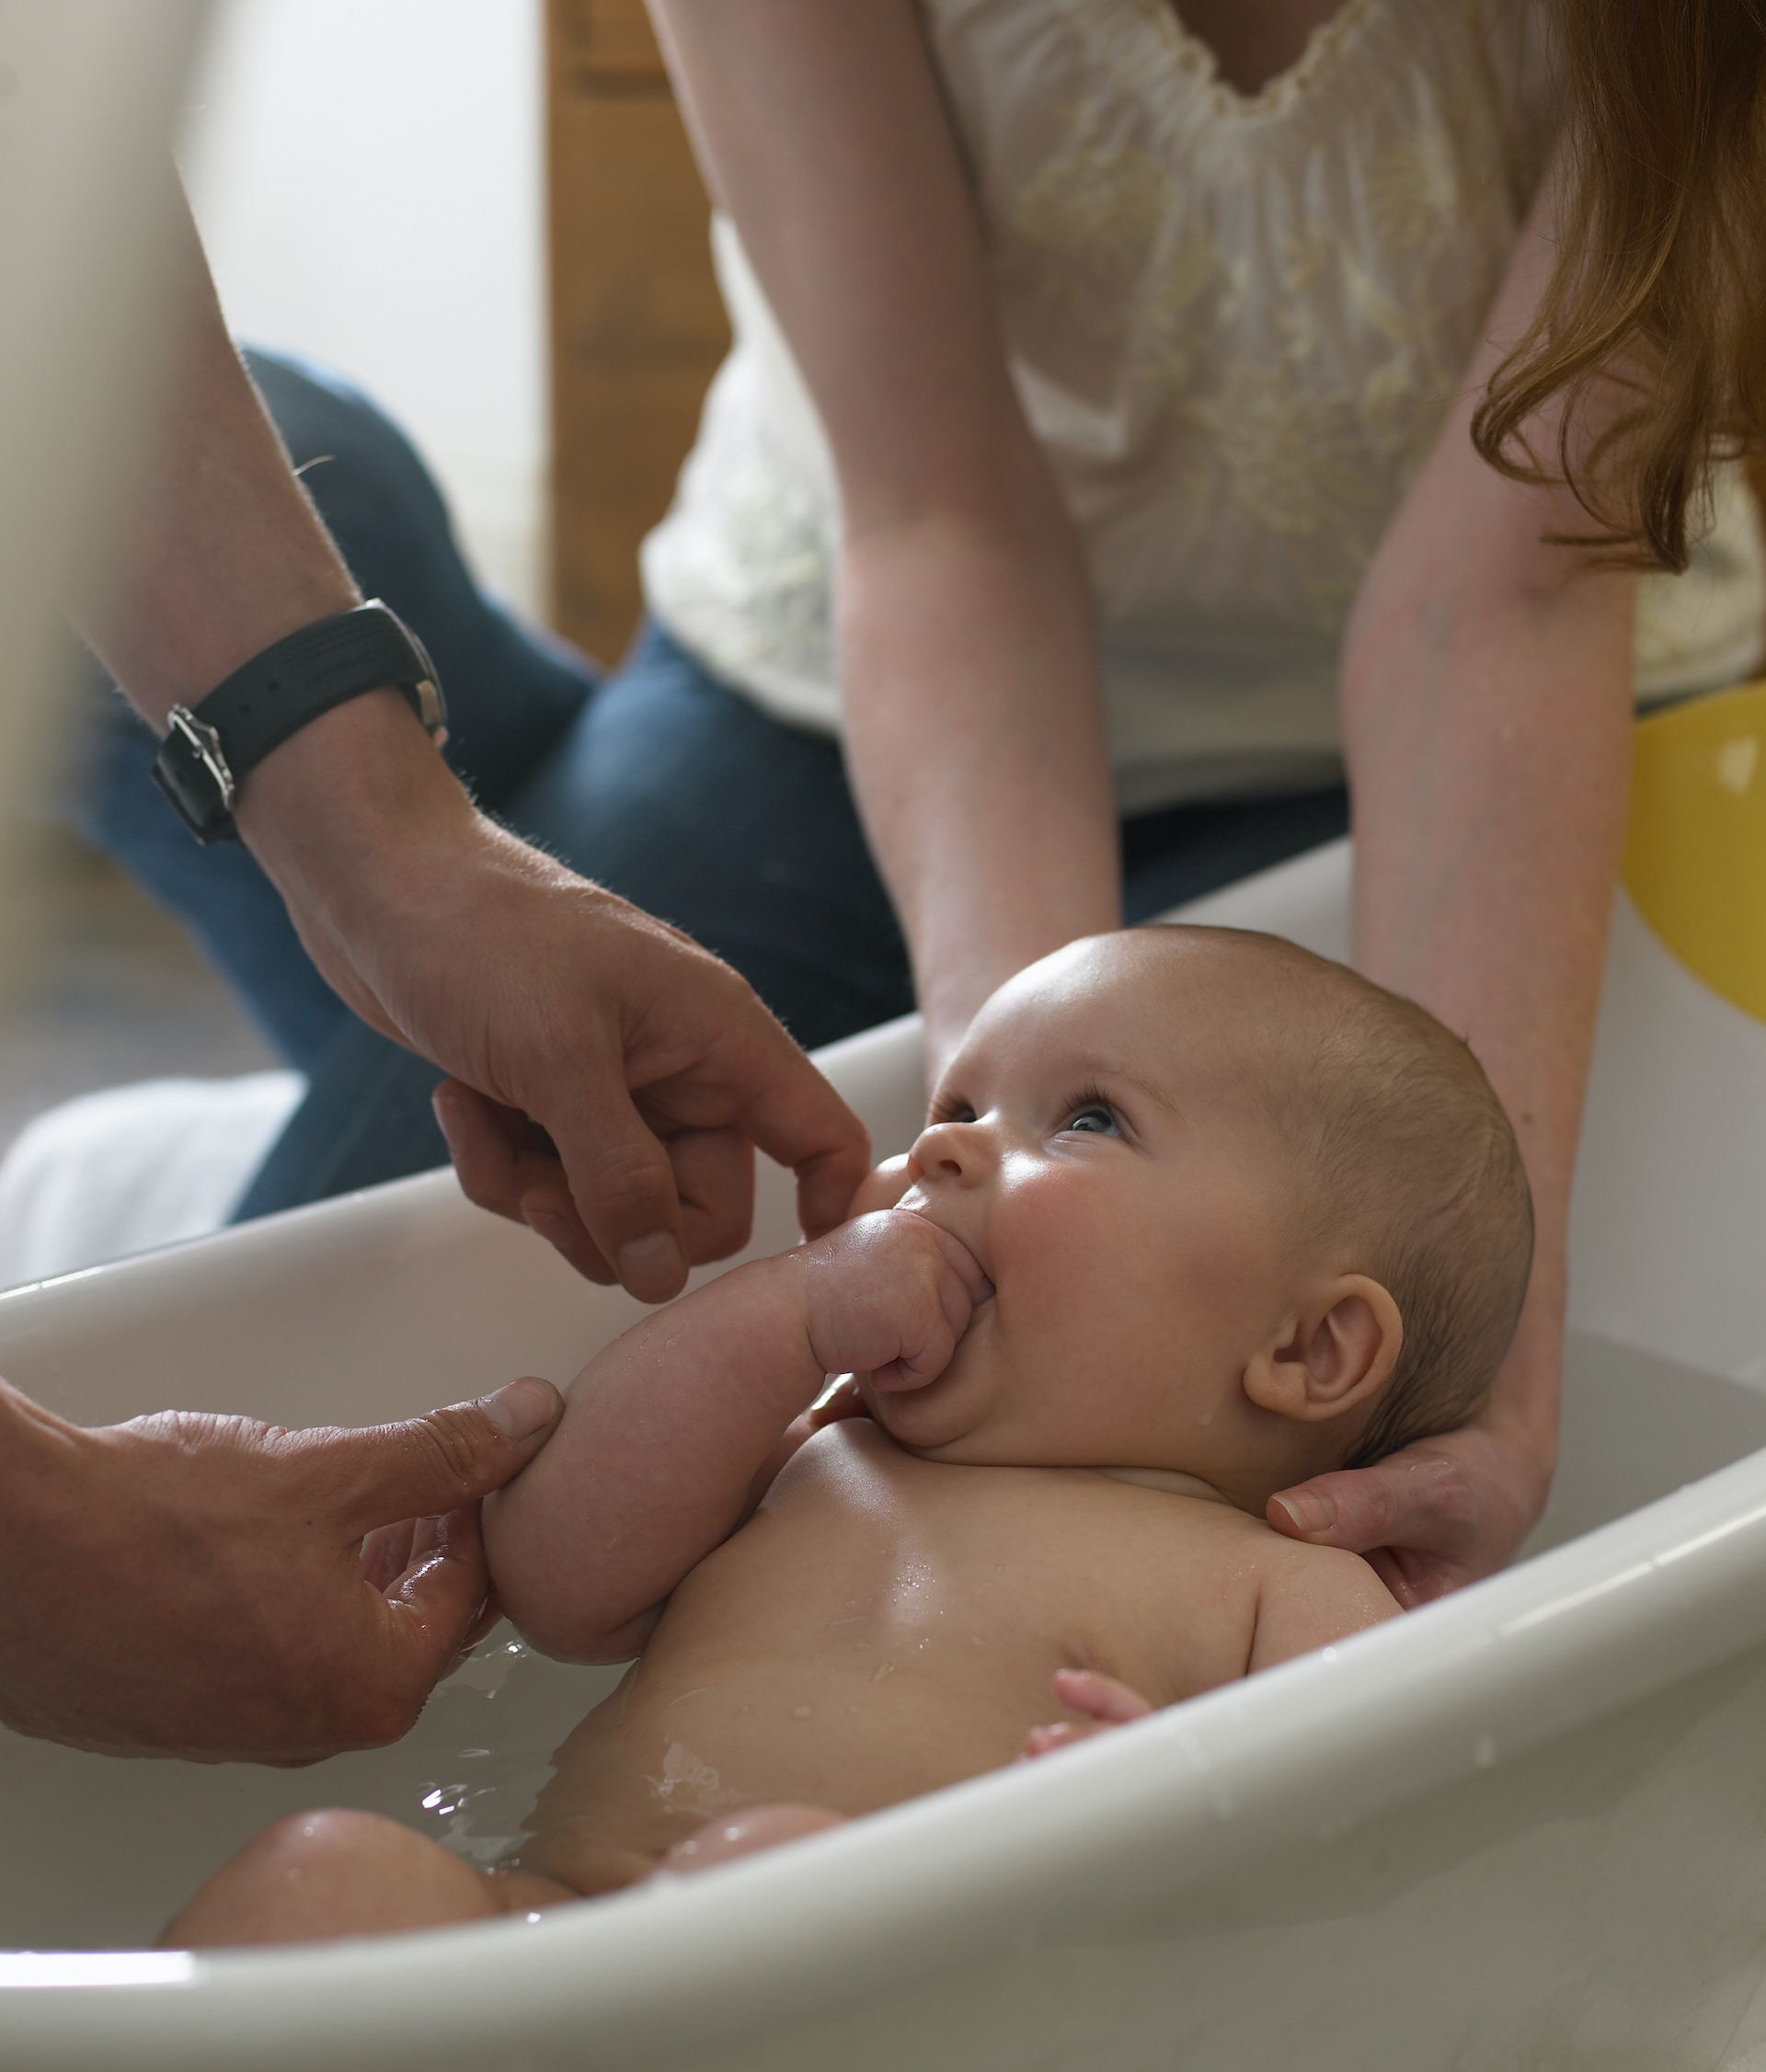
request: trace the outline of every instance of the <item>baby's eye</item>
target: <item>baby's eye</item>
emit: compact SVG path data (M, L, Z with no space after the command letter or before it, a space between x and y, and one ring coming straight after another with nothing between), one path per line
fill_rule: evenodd
M1072 1113L1062 1126L1063 1132L1118 1136L1121 1134L1118 1119L1108 1105L1100 1101L1092 1101L1083 1105Z

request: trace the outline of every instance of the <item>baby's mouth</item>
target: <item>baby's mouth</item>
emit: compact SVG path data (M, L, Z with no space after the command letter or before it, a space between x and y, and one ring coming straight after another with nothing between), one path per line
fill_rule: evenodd
M993 1300L996 1290L995 1278L989 1262L968 1233L954 1227L950 1221L935 1213L930 1201L915 1183L896 1205L898 1208L920 1216L953 1238L968 1251L985 1276L986 1285L977 1299L977 1308Z

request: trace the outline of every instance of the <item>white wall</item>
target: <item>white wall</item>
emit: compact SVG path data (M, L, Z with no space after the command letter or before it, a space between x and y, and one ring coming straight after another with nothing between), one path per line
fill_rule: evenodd
M347 372L402 422L442 480L470 556L487 579L532 609L544 601L543 512L547 446L545 392L541 0L224 0L192 98L180 158L232 327L247 342L296 349Z

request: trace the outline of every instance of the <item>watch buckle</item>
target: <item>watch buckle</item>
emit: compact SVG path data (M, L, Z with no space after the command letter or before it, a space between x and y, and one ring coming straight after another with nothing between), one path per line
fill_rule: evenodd
M438 748L445 745L447 739L446 707L438 686L432 680L425 678L412 685L418 703L418 714L426 732Z
M231 815L236 796L236 784L215 729L198 719L188 706L174 704L168 715L168 733L177 735L216 784L224 811Z

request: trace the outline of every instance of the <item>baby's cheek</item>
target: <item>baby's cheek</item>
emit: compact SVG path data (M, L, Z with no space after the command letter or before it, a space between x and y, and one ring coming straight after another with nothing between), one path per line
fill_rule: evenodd
M908 1171L909 1154L903 1153L884 1162L873 1170L860 1185L847 1210L847 1219L896 1207L912 1185L912 1177Z
M992 1231L994 1273L1015 1334L1026 1325L1059 1334L1095 1324L1095 1305L1110 1301L1127 1268L1117 1204L1092 1173L1043 1170L1004 1191Z

